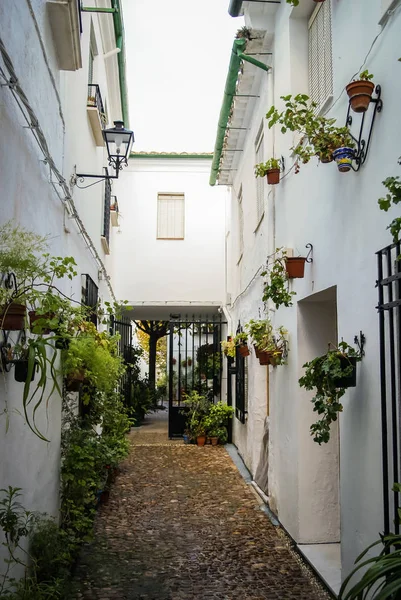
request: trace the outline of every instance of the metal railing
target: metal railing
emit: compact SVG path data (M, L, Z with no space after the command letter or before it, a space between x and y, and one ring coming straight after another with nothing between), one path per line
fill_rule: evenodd
M97 84L88 84L88 91L87 106L97 108L98 110L103 130L107 125L108 118L106 113L104 107L100 90L100 86Z

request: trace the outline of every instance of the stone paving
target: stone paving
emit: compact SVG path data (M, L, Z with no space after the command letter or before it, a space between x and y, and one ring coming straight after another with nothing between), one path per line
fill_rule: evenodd
M233 600L324 600L330 598L296 553L290 549L290 541L281 529L272 525L265 513L261 511L257 495L243 480L223 447L183 445L182 441L172 442L167 440L166 415L162 415L130 433L131 451L111 491L109 503L100 507L96 523L94 541L85 547L76 571L71 599L178 600L194 599Z

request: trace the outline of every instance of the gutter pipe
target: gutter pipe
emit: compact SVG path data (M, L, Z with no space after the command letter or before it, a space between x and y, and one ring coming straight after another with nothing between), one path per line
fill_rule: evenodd
M113 12L113 21L116 40L116 46L121 50L117 55L119 73L120 95L121 100L122 118L125 128L129 128L128 96L127 89L125 64L126 62L124 42L124 30L121 7L121 0L112 0L112 9L108 9Z
M241 61L244 60L266 71L270 69L267 65L243 53L246 47L246 41L243 37L234 40L229 68L224 91L223 101L219 117L217 132L214 150L210 177L209 182L211 186L215 185L217 180L221 156L223 151L224 140L231 109L236 92L236 88Z
M242 7L243 0L230 0L230 3L228 11L231 17L236 17L240 16Z

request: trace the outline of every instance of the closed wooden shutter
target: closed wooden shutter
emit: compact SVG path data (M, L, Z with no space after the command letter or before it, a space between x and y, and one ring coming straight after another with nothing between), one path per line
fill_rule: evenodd
M314 11L309 22L309 91L311 99L321 108L326 101L333 93L332 40L331 15L331 0L327 0L319 4Z
M184 194L175 194L159 193L158 198L157 239L184 239L185 221L184 198Z

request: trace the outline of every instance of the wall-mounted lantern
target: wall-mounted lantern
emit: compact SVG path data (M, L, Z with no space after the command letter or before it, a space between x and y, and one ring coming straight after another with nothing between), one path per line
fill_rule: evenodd
M76 179L78 178L82 181L86 178L95 178L102 180L117 179L119 176L119 172L123 167L128 165L128 159L131 148L134 141L134 135L133 131L124 128L124 124L123 121L115 121L113 128L103 130L103 135L106 145L108 156L108 160L109 166L115 170L115 175L108 175L107 170L105 175L86 174L76 173L74 182L76 185Z

